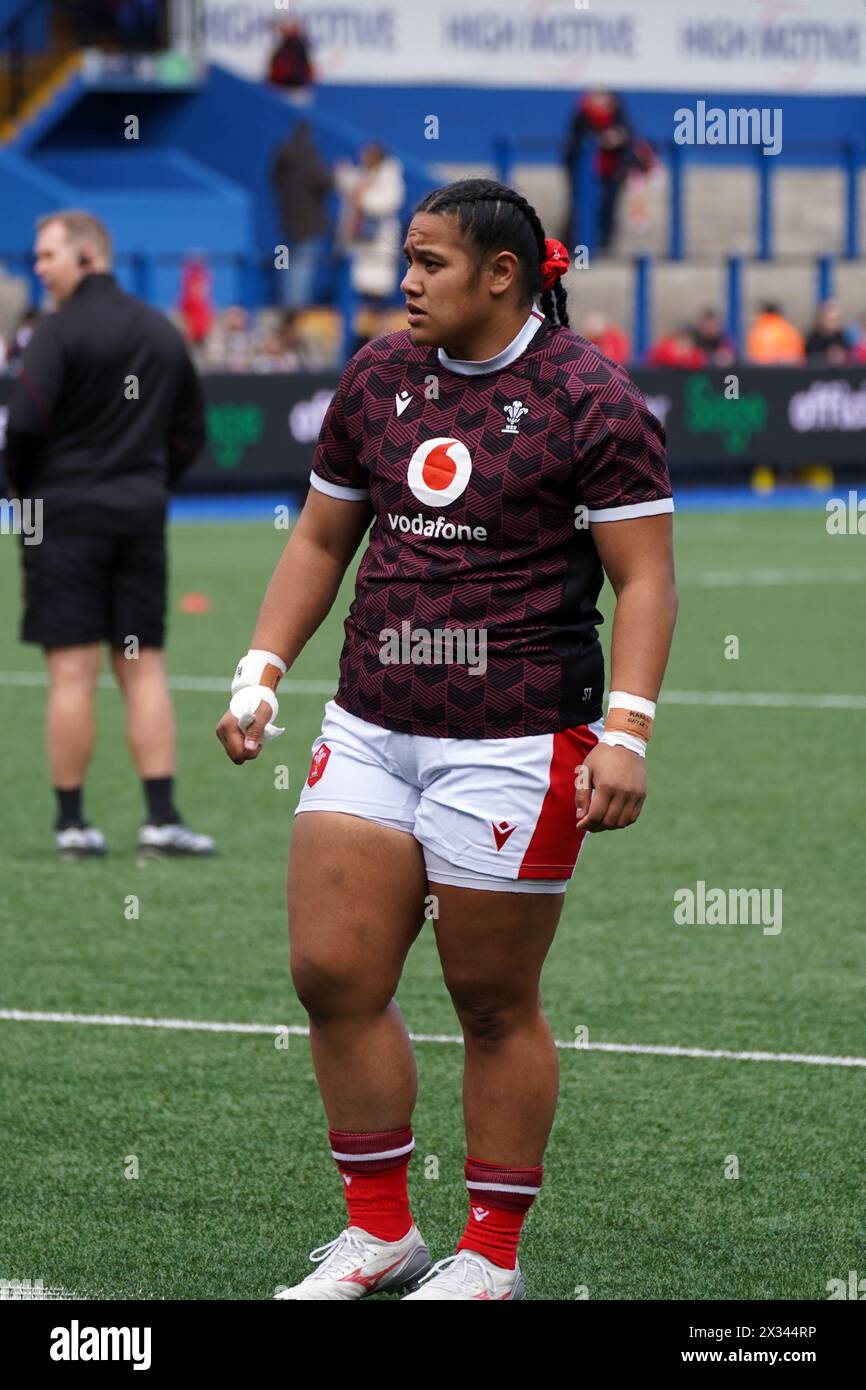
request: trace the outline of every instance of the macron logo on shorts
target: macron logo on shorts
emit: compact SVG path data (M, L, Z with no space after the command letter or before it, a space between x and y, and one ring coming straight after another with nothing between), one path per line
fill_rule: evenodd
M516 825L509 825L504 821L498 825L491 823L497 851L499 851L516 828Z
M326 744L322 744L314 753L311 762L310 771L307 780L307 785L312 787L320 780L324 773L331 751Z

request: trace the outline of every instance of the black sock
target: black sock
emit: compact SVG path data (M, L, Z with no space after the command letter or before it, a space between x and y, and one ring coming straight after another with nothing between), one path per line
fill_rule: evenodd
M72 789L54 788L58 802L58 814L55 829L61 829L73 825L83 825L82 814L82 787Z
M148 821L154 824L179 823L181 819L173 803L173 777L142 779L148 810Z

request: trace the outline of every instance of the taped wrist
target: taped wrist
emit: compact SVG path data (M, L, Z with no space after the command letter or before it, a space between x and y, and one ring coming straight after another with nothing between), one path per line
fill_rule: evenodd
M270 717L261 735L266 742L284 733L284 727L277 727L275 723L279 713L279 702L276 695L277 684L286 671L286 664L277 654L261 649L251 649L237 666L231 685L232 697L229 706L230 711L237 719L241 729L246 730L254 718L260 704L264 701L271 709Z
M251 649L242 659L238 665L231 686L232 695L242 688L253 685L264 685L275 691L280 680L287 670L285 662L275 653L261 649Z
M625 747L645 758L647 744L652 733L656 708L655 702L623 691L611 691L608 702L608 710L603 734L600 741L609 745Z

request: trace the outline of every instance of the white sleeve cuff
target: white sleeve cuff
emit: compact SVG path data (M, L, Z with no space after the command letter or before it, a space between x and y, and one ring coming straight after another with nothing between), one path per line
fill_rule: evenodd
M665 513L672 513L674 509L673 497L669 497L638 503L634 503L594 510L590 508L588 512L588 521L593 522L605 522L622 520Z
M312 470L309 480L312 486L327 495L344 500L361 501L370 499L370 488L357 488L346 485L332 483L322 478Z

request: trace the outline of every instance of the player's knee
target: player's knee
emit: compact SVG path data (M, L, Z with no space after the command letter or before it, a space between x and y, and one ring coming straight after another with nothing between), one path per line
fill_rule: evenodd
M94 687L97 681L99 670L99 661L88 654L73 650L69 652L55 652L48 664L50 685L55 688L83 687L87 688Z
M504 987L493 987L473 981L445 979L453 1003L461 1022L465 1035L485 1046L496 1046L509 1036L524 1008L525 1002L522 992Z
M389 1005L397 984L374 976L360 963L334 957L293 954L291 962L291 973L296 995L310 1018L319 1023L337 1019L381 1012Z

